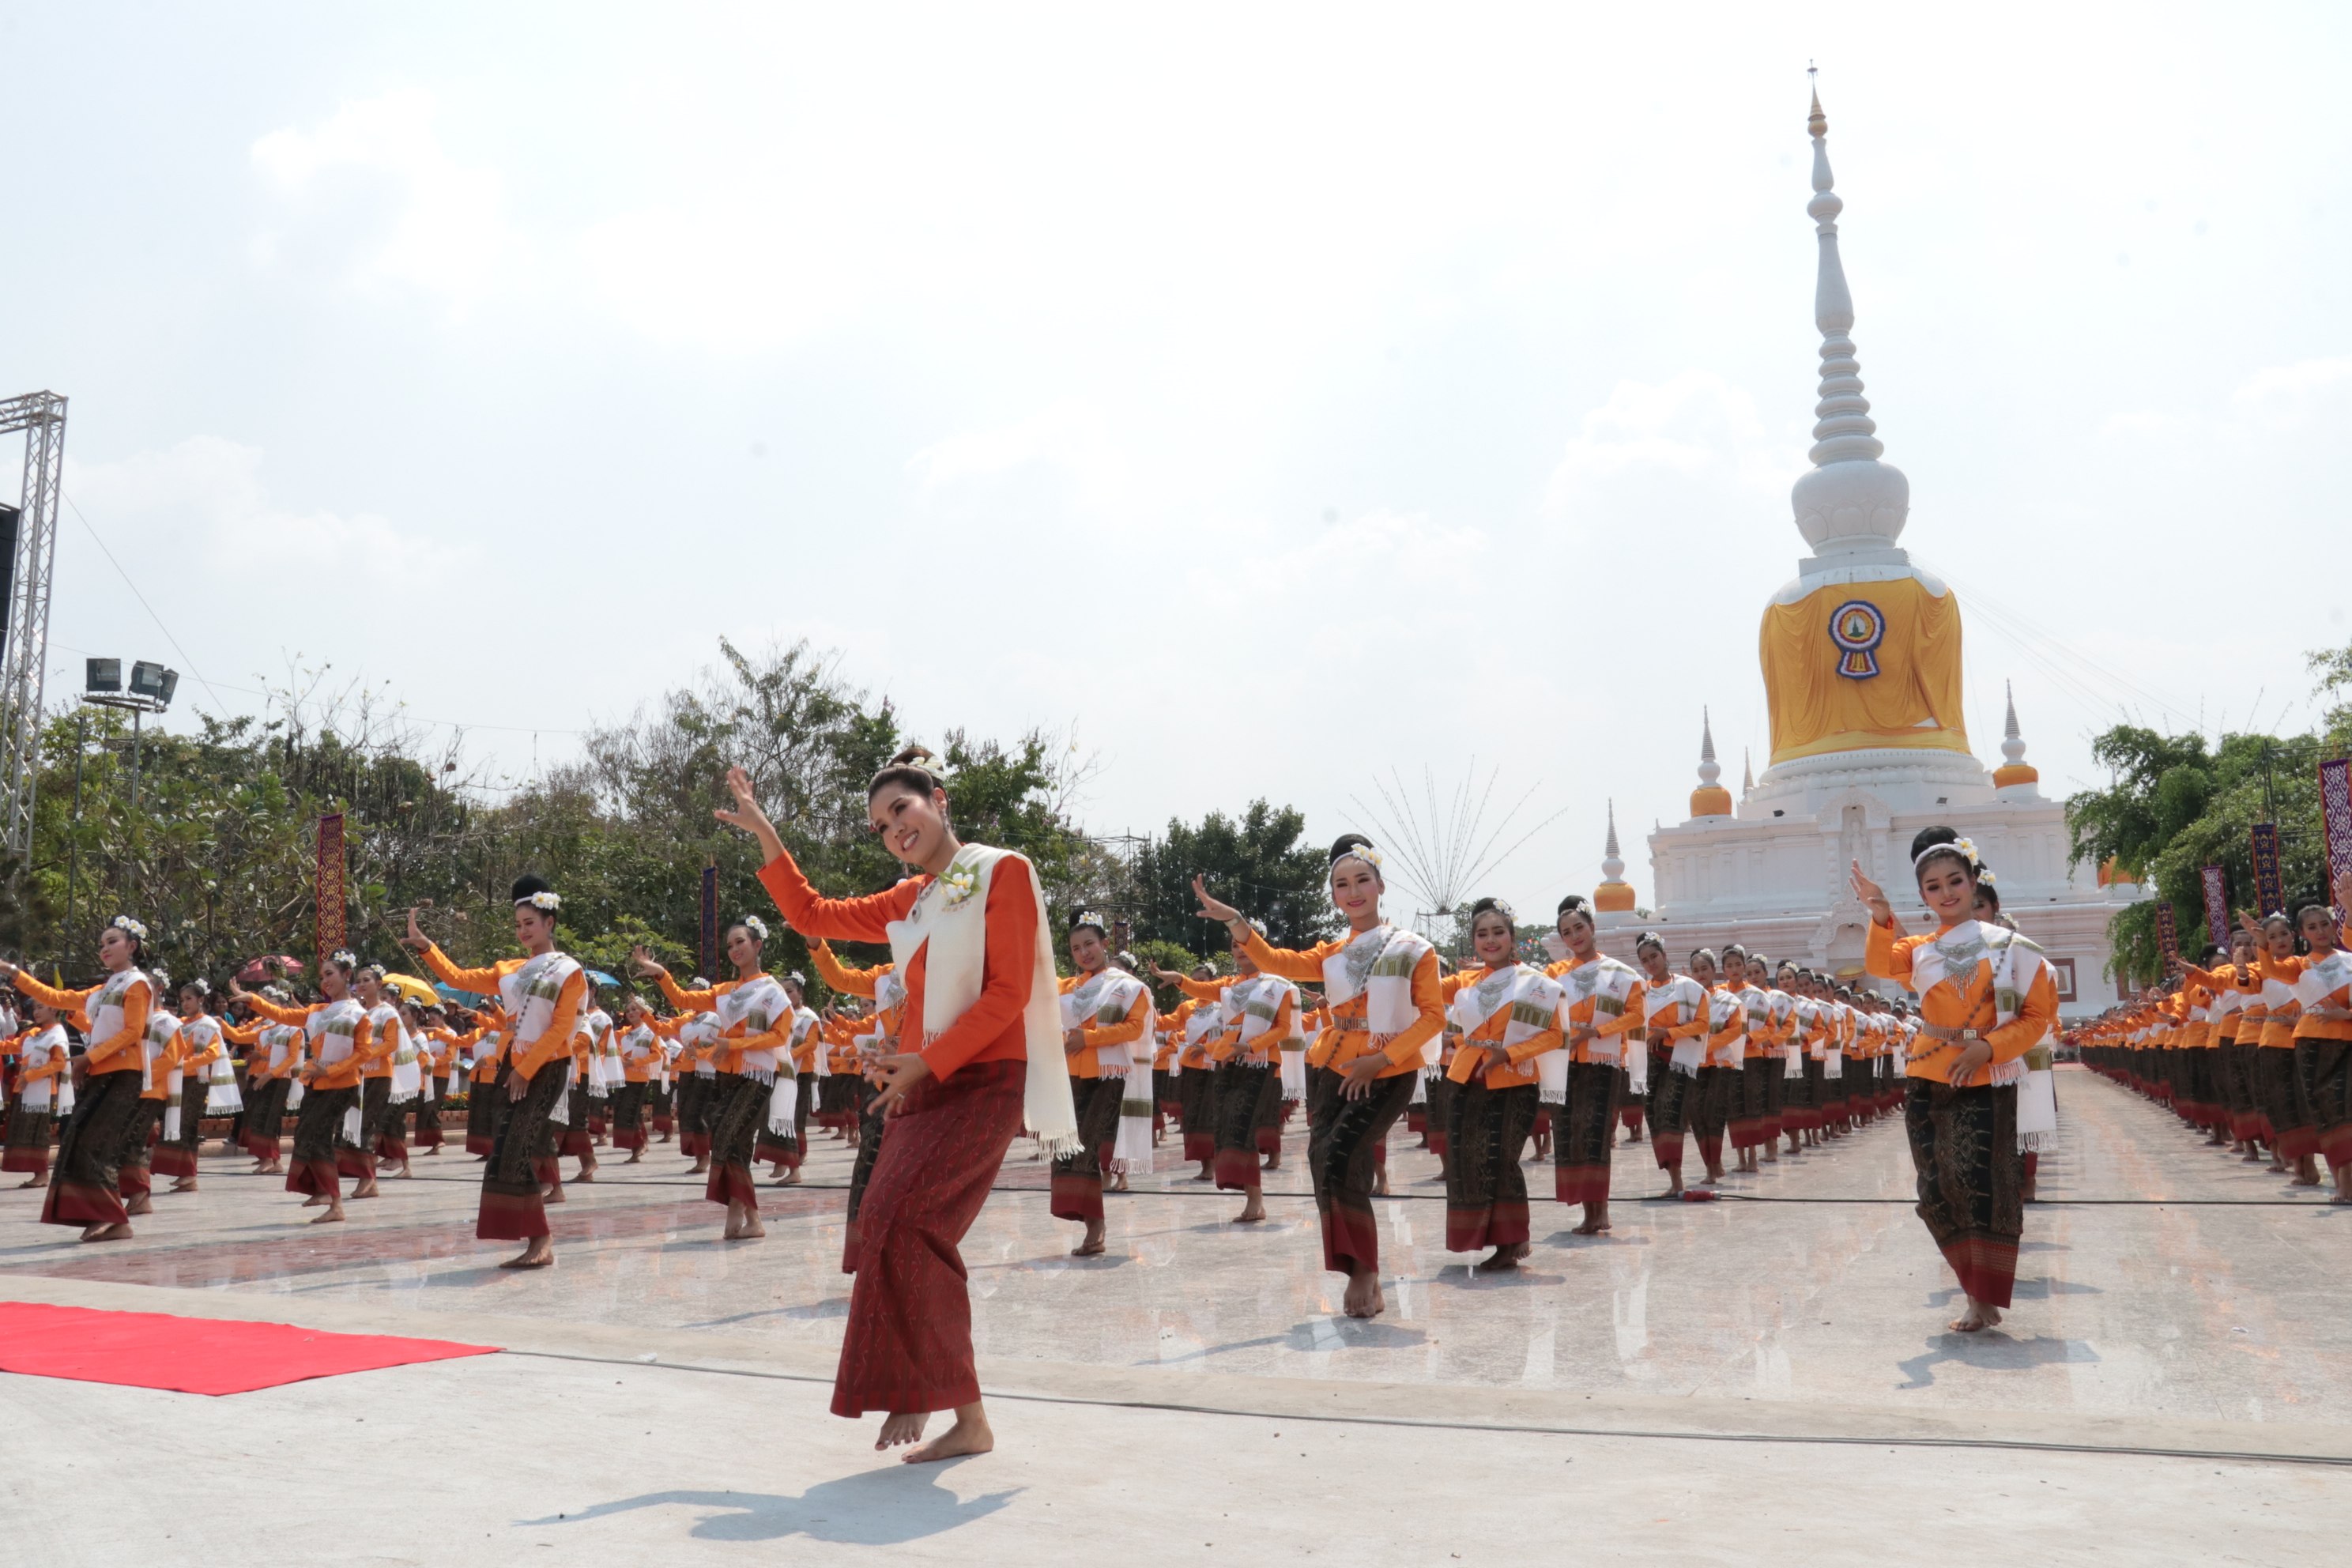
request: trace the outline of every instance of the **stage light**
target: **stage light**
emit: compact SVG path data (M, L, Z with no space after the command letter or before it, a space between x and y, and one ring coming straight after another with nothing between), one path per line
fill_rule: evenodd
M176 674L157 663L142 660L133 664L130 683L131 693L162 704L168 704L172 691L176 686Z
M112 693L121 691L122 683L121 662L119 658L90 658L86 660L86 693Z

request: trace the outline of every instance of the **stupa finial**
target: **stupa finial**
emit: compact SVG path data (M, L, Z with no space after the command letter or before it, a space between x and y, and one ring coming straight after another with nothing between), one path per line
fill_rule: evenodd
M2006 708L2002 750L2004 764L1993 772L1996 789L2004 789L2021 784L2038 784L2038 770L2025 763L2026 743L2021 736L2013 694L2013 685L2005 681Z
M1711 728L1711 716L1703 705L1703 727L1701 758L1697 769L1700 784L1692 794L1690 808L1693 818L1732 816L1733 806L1729 792L1718 783L1721 769L1717 760Z
M1812 143L1811 199L1806 210L1816 223L1818 251L1815 320L1822 337L1814 442L1809 453L1815 468L1800 479L1791 495L1798 525L1819 555L1891 546L1907 520L1908 480L1897 468L1877 462L1885 448L1875 436L1852 336L1855 312L1841 258L1838 221L1843 204L1836 193L1826 148L1826 121L1815 87L1807 127Z

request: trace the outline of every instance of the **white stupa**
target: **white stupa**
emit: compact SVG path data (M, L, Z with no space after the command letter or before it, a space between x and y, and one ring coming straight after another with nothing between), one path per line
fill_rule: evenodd
M2001 768L1989 772L1969 748L1961 701L1961 625L1957 595L1898 546L1908 514L1908 479L1882 457L1852 337L1854 311L1843 266L1824 117L1816 95L1811 107L1812 200L1819 249L1815 312L1822 341L1812 466L1792 487L1794 523L1812 552L1767 605L1759 641L1773 730L1767 767L1733 798L1720 782L1710 723L1703 710L1697 777L1686 820L1650 835L1654 910L1602 913L1607 950L1626 958L1641 928L1659 929L1675 956L1729 942L1859 980L1866 915L1851 895L1847 866L1856 860L1885 888L1911 930L1926 929L1907 853L1919 828L1947 823L1972 839L1996 875L2005 910L2057 963L2069 1014L2095 1013L2109 1000L2107 922L2139 889L2103 888L2094 868L2072 861L2062 805L2042 798L2010 699Z

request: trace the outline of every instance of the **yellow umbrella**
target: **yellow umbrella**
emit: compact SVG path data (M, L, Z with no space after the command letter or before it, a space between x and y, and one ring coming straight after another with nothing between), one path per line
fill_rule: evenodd
M425 1006L438 1005L442 1000L432 986L425 981L403 974L393 973L384 975L383 984L386 988L398 992L403 999Z

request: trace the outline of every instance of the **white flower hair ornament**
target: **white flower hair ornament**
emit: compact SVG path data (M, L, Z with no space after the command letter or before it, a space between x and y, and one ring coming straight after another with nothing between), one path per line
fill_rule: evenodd
M1980 856L1971 838L1962 837L1954 841L1934 844L1922 850L1914 857L1915 868L1923 864L1928 858L1939 854L1956 853L1962 857L1972 872L1979 868Z
M201 995L208 996L213 993L208 980L199 975L188 982L188 987L194 990Z
M131 937L143 942L149 936L149 930L142 922L126 914L118 914L110 923L110 928L122 931Z
M1981 885L1993 886L1997 885L1997 876L1990 868L1979 868L1978 879Z
M1091 927L1099 934L1107 934L1108 923L1102 915L1093 910L1081 910L1072 924L1072 931Z
M562 903L560 895L551 890L541 890L518 901L518 906L527 905L543 912L553 913L560 910Z
M770 931L765 922L755 915L744 915L739 922L753 934L756 939L763 942L769 938Z
M1352 846L1344 853L1333 860L1335 867L1339 861L1351 858L1360 859L1379 872L1383 867L1382 856L1372 844L1366 842Z
M357 966L356 955L348 949L339 949L330 955L330 961L347 971L354 970Z

